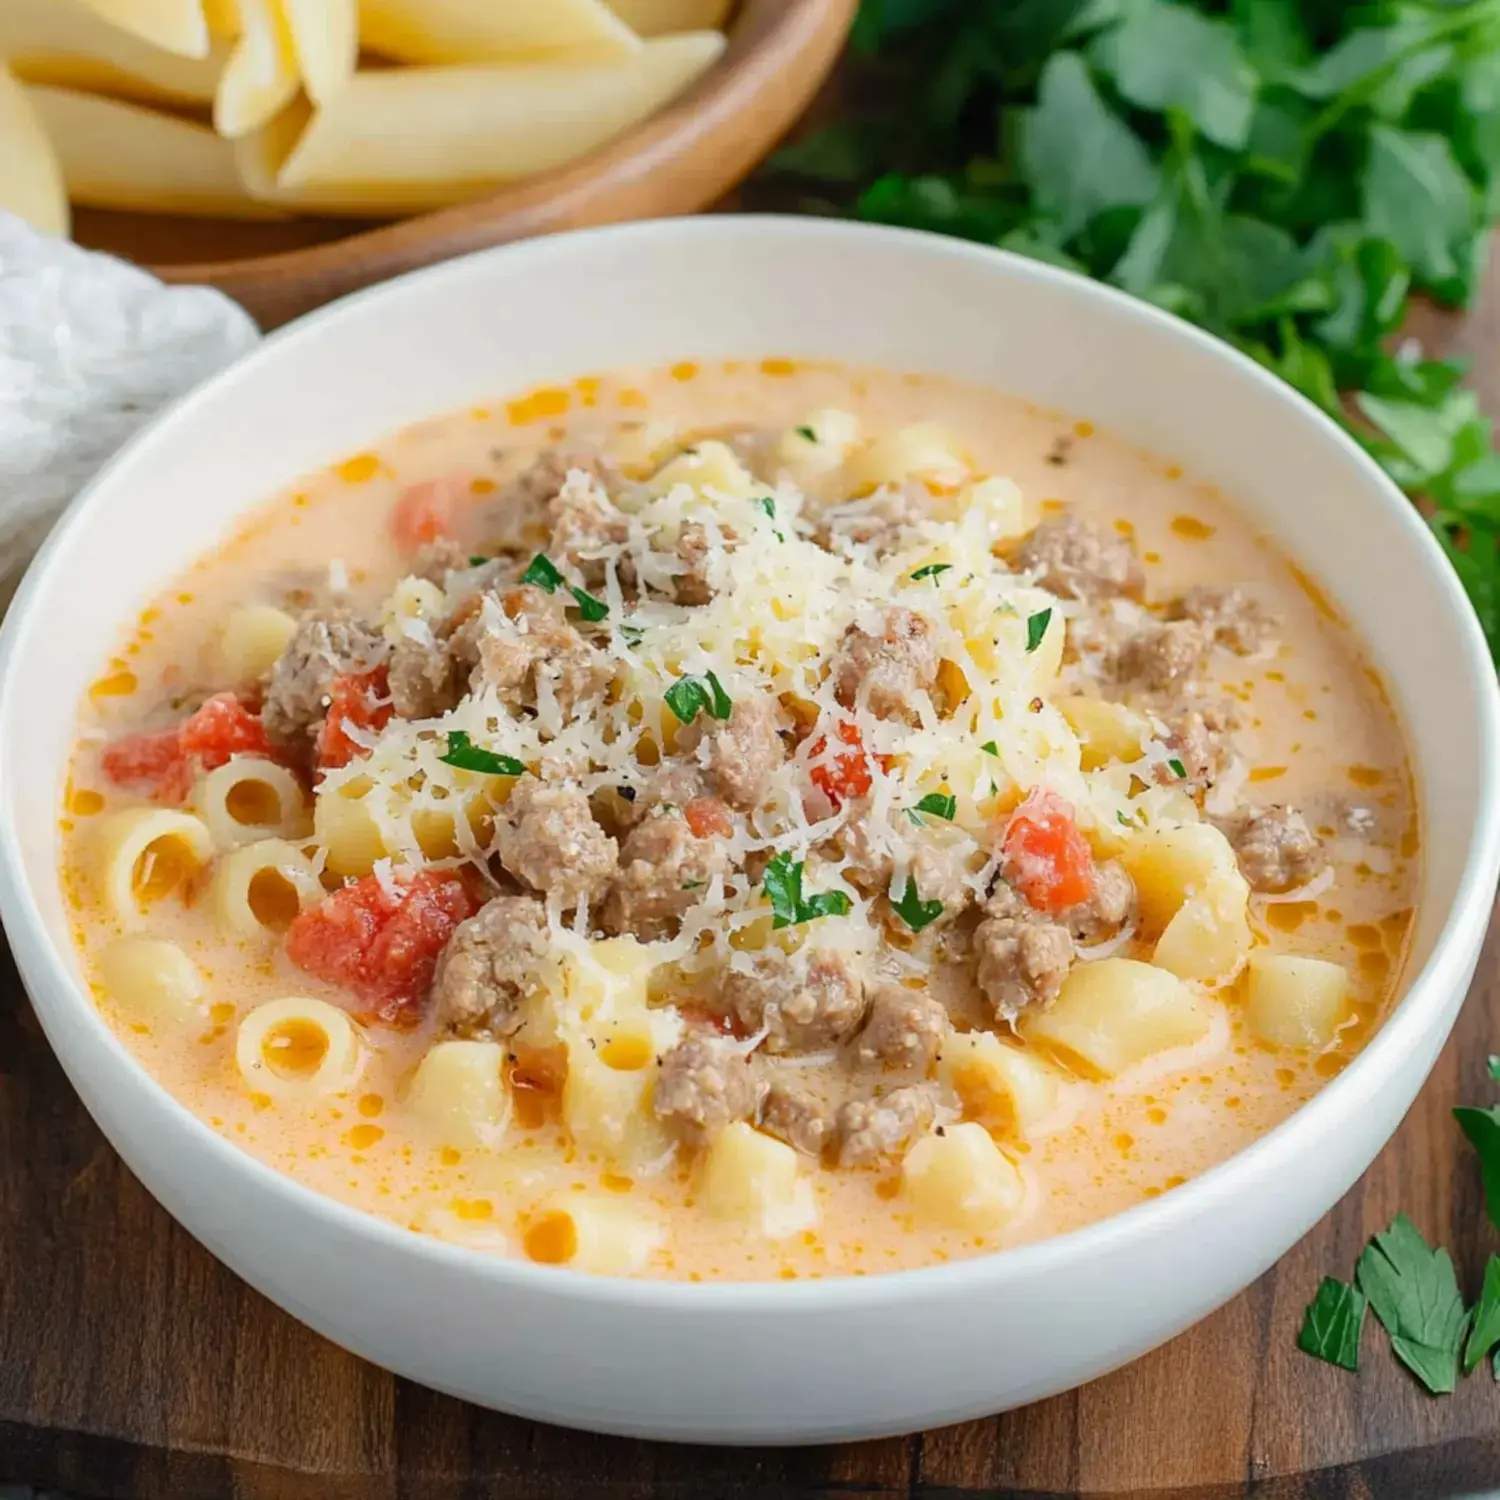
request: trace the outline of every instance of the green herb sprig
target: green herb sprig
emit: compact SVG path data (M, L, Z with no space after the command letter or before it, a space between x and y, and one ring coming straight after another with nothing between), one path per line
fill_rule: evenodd
M493 752L473 744L468 733L461 731L450 731L446 737L446 748L439 760L457 768L490 775L517 777L524 775L528 769L524 762L514 757Z
M733 703L714 671L701 676L691 675L680 677L664 695L666 703L681 723L689 725L701 710L711 718L721 721L729 720L733 710Z
M761 196L818 210L957 235L1102 279L1210 330L1278 374L1344 426L1423 510L1469 593L1495 653L1500 656L1500 457L1460 365L1396 345L1414 292L1451 308L1471 303L1485 257L1485 231L1500 215L1500 0L1378 0L1358 5L1302 0L863 0L853 35L875 106L795 143L773 158Z
M573 597L583 619L590 623L596 623L607 617L609 609L606 603L585 592L582 588L568 584L560 571L544 554L537 554L523 573L521 582L539 587L549 594L555 593L559 587L565 587Z

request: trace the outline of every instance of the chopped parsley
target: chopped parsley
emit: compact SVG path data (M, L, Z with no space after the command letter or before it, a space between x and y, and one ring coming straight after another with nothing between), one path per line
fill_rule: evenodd
M1178 758L1170 758L1167 763L1177 778L1182 779L1187 779L1187 772L1184 764L1182 760Z
M818 442L817 435L812 427L804 425L800 425L794 429L797 434L808 442L813 443Z
M925 902L920 899L914 877L909 876L900 900L893 903L893 909L913 932L919 932L938 918L943 912L943 902L935 900Z
M1360 1339L1367 1305L1365 1295L1355 1286L1330 1277L1325 1277L1313 1302L1306 1308L1298 1345L1303 1351L1315 1357L1352 1371L1358 1369Z
M639 645L645 633L644 627L632 624L622 623L617 627L619 635L624 639L627 645L634 647Z
M1432 1394L1450 1393L1455 1387L1460 1353L1470 1321L1457 1281L1452 1260L1445 1249L1432 1250L1410 1219L1400 1213L1386 1231L1375 1236L1360 1257L1356 1279L1374 1314L1390 1335L1392 1350Z
M767 865L761 885L772 906L774 929L798 925L825 916L847 914L850 908L849 896L841 891L823 892L804 897L802 890L803 861L792 861L790 854L783 853L774 857Z
M690 724L701 710L718 721L728 720L732 712L733 703L713 671L701 676L692 675L681 677L665 694L665 702L682 724Z
M1027 631L1026 653L1030 654L1035 652L1041 644L1049 626L1053 613L1052 607L1048 607L1029 616L1026 623Z
M1127 827L1131 827L1131 821L1123 811L1117 809L1116 815L1117 821L1120 825Z
M702 880L688 880L683 883L681 888L684 892L688 892L704 888L706 882Z
M993 756L998 757L999 752L995 740L984 742L980 747L983 752Z
M539 587L549 594L554 594L559 587L566 587L574 599L584 620L593 624L603 620L609 613L608 605L578 587L567 584L561 572L544 554L537 554L522 575L521 582Z
M489 562L491 558L481 555L472 555L468 557L468 562L471 567L479 567Z
M906 810L913 823L920 824L922 820L920 815L927 814L949 821L953 821L956 811L956 798L953 794L929 793L920 799L915 808Z
M935 580L943 573L950 570L953 565L944 563L935 563L924 566L913 572L910 576L912 581L919 581L929 577Z
M511 756L496 753L473 744L468 734L462 731L450 731L447 735L445 753L438 758L443 762L457 768L490 775L517 777L525 774L527 770L525 763Z
M764 495L756 498L756 503L774 523L777 518L775 497L768 495ZM785 542L784 533L777 529L773 533L778 541Z

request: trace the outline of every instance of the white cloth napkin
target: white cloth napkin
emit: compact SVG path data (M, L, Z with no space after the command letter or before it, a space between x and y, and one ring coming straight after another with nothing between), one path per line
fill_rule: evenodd
M169 287L137 267L41 234L14 216L0 212L0 599L4 596L66 503L128 436L153 413L251 348L260 335L248 315L227 297L206 288Z

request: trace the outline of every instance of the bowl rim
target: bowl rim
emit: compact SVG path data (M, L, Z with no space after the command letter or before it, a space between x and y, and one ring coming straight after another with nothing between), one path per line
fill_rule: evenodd
M759 1313L813 1306L848 1312L1002 1285L1112 1254L1123 1242L1174 1233L1205 1213L1240 1180L1294 1165L1299 1143L1317 1138L1389 1082L1432 1024L1484 939L1500 867L1500 689L1482 631L1452 566L1419 514L1368 454L1328 416L1263 367L1201 330L1105 284L1016 254L916 230L783 215L723 215L643 221L583 230L490 248L419 270L341 299L278 330L248 354L162 410L133 435L74 498L33 561L0 629L0 723L8 712L17 665L32 629L34 604L138 450L193 421L196 406L261 362L334 332L341 320L476 274L478 263L497 258L519 269L561 254L609 254L611 247L628 240L724 236L823 241L857 254L859 243L883 239L927 260L934 275L947 263L981 263L993 274L1061 289L1087 305L1103 305L1230 366L1332 442L1405 532L1413 562L1438 580L1465 648L1459 666L1474 704L1483 751L1479 797L1457 893L1425 964L1408 982L1405 993L1361 1052L1306 1103L1242 1149L1175 1190L1060 1234L960 1260L874 1274L788 1280L702 1282L608 1275L540 1265L439 1240L318 1192L237 1146L188 1109L133 1056L67 969L29 885L15 820L0 818L0 909L20 972L46 998L33 1002L51 1044L54 1028L81 1027L138 1086L154 1093L173 1123L225 1172L244 1175L296 1216L312 1215L328 1229L375 1241L387 1250L518 1292L673 1312ZM10 740L0 741L0 809L9 799Z

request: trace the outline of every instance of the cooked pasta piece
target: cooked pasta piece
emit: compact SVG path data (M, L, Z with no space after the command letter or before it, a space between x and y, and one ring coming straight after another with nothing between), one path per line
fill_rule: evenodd
M314 807L314 839L325 849L327 867L334 875L363 876L370 874L376 861L391 853L366 799L371 790L371 783L363 777L345 781L325 780L317 792Z
M1141 918L1147 932L1160 933L1183 904L1192 896L1201 895L1213 884L1238 873L1233 849L1221 831L1207 823L1189 823L1176 826L1168 825L1147 829L1131 839L1121 858L1135 884Z
M781 433L775 444L774 459L796 483L804 484L816 481L841 467L861 436L860 423L851 413L833 409L825 409L810 414L799 423Z
M744 1122L733 1122L719 1133L703 1158L700 1182L701 1201L711 1214L740 1222L769 1238L782 1238L811 1226L818 1218L811 1184L800 1175L798 1155L792 1147L761 1132Z
M381 629L387 641L394 644L400 640L413 622L422 622L438 617L445 608L445 597L443 591L430 581L421 577L409 576L401 579L384 604L381 613Z
M248 1089L278 1101L291 1102L345 1092L357 1081L363 1061L363 1046L357 1025L346 1012L322 1000L304 997L289 997L260 1004L240 1021L235 1048L236 1063Z
M987 1129L1026 1140L1058 1109L1060 1079L1055 1069L1026 1049L1002 1042L993 1032L972 1032L949 1035L943 1043L940 1068L942 1078L961 1100L966 1117L982 1123Z
M312 830L301 783L286 768L259 756L236 756L201 779L193 791L193 803L213 837L215 847L221 850L272 837L289 839L304 836Z
M311 860L300 848L284 839L265 839L242 846L220 857L216 863L210 889L212 908L225 929L240 938L256 940L283 934L299 913L323 898L324 892Z
M504 1077L505 1051L499 1044L486 1041L453 1040L436 1043L424 1055L413 1076L406 1097L407 1107L420 1119L437 1144L458 1149L494 1149L500 1145L510 1118L511 1101Z
M244 687L257 681L270 671L282 654L297 629L295 618L272 605L240 605L230 611L224 622L218 644L218 654L226 681L235 687Z
M975 1122L948 1127L943 1135L932 1134L915 1143L902 1162L902 1194L920 1217L958 1229L976 1233L992 1233L1016 1217L1025 1202L1025 1187L1018 1169L998 1148L986 1130Z
M148 1030L159 1024L179 1028L204 1018L208 1010L202 973L177 944L161 939L142 937L124 937L111 942L100 954L100 976L112 1002L134 1023L146 1026Z
M1251 1032L1260 1039L1278 1047L1318 1050L1328 1046L1348 1016L1350 985L1348 971L1339 963L1296 955L1259 952L1250 955L1245 984L1245 1014Z
M656 470L673 444L678 430L672 422L653 420L638 423L614 435L609 441L608 450L610 456L623 472L633 479L644 479Z
M759 488L754 477L725 444L717 441L704 441L678 454L653 475L649 482L650 493L659 496L667 495L676 485L686 485L700 495L707 494L730 498L750 498Z
M952 486L962 482L969 467L957 451L952 434L936 423L919 422L877 436L852 455L845 466L846 477L854 488L898 485L909 479L918 479L942 486Z
M1097 770L1113 762L1132 763L1142 758L1144 744L1151 735L1149 723L1142 715L1124 705L1099 698L1084 696L1070 696L1058 699L1058 708L1079 739L1082 752L1082 768L1086 771Z
M1253 940L1248 921L1249 884L1237 873L1217 874L1201 893L1188 899L1171 919L1152 953L1152 962L1183 979L1202 983L1223 984L1233 980L1249 956Z
M562 1117L576 1148L627 1170L646 1170L663 1162L671 1154L673 1139L652 1112L651 1102L655 1081L655 1049L637 1032L621 1033L600 1046L596 1038L580 1032L569 1039L567 1047L567 1074L562 1093Z
M1164 969L1130 959L1112 958L1074 965L1052 1007L1024 1017L1019 1028L1026 1040L1046 1045L1095 1076L1113 1077L1153 1054L1197 1041L1207 1034L1211 1022L1206 1010L1182 981Z
M101 819L96 831L96 867L108 912L127 927L139 925L150 908L173 895L181 893L213 856L214 842L208 826L198 817L182 811L138 807L115 812Z
M641 1271L666 1236L658 1224L622 1204L600 1197L571 1194L556 1196L538 1205L526 1222L522 1239L524 1251L531 1260L544 1264L567 1265L575 1269L602 1274L629 1274Z

